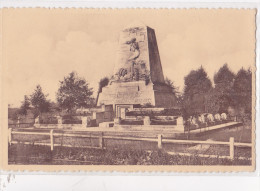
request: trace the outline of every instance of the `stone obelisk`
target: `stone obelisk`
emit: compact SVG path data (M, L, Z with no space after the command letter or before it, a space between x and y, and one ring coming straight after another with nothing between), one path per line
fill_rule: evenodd
M153 29L142 24L135 24L125 28L121 31L120 36L116 62L114 69L114 73L110 80L109 85L103 88L99 96L98 103L97 101L98 106L103 104L108 105L112 104L116 107L118 105L149 105L167 108L176 106L176 98L169 87L165 85L163 72L158 49L155 33Z

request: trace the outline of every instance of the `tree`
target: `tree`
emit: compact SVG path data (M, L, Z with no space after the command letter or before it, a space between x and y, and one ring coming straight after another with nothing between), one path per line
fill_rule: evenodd
M206 97L208 93L212 88L212 84L205 71L203 67L201 67L197 70L192 70L184 79L185 82L183 102L184 112L188 116L183 116L186 117L193 115L196 115L205 112Z
M235 104L237 108L241 108L246 110L247 113L251 113L252 105L252 73L250 69L246 70L242 68L241 68L235 77L234 82L234 87L233 85L234 90L234 94Z
M167 77L165 79L165 84L170 88L171 88L173 94L176 98L177 105L182 108L183 106L184 98L183 94L179 91L179 87L177 87L173 84L175 83Z
M214 88L210 88L212 89L208 92L206 96L205 111L207 113L215 114L218 113L218 112L220 108L218 100L216 95L217 95L216 89Z
M77 73L75 72L71 72L68 76L64 77L64 81L60 81L60 86L56 95L57 96L57 100L60 106L61 107L69 112L70 112L74 109L82 107L90 107L91 105L91 97L93 93L92 88L87 87L89 86L85 79L78 77Z
M179 88L175 87L174 82L167 77L165 79L165 84L169 87L171 88L172 92L176 97L177 95L179 92L178 93L178 89Z
M224 112L226 113L228 109L228 107L232 106L233 108L234 104L234 97L233 84L235 75L234 74L229 68L227 64L224 64L214 76L215 90L214 92L218 103L219 105L219 111L217 111L221 113Z
M22 101L22 104L20 108L19 113L23 115L27 115L27 112L30 108L30 100L26 94L24 97L24 101Z
M47 100L48 94L44 94L40 85L37 85L35 90L34 91L30 96L30 101L32 105L36 110L37 115L38 114L44 112L48 112L50 108L50 102L51 101Z
M235 76L233 72L231 71L230 70L227 64L228 63L225 63L214 76L214 82L217 86L217 84L225 83L223 84L232 83L233 81Z
M97 95L96 103L97 103L99 96L99 95L102 91L102 88L108 85L109 83L109 79L107 77L103 77L105 78L100 79L99 83L99 87Z

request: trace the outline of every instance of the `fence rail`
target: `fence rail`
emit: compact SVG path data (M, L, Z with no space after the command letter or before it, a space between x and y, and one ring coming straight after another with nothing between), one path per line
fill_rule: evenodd
M8 139L9 144L15 144L20 142L18 141L13 141L12 139L12 135L16 134L37 135L45 135L50 136L50 143L28 142L21 142L24 144L45 145L50 146L51 151L53 151L54 147L57 146L61 146L61 144L55 144L54 141L54 137L66 136L67 137L93 138L97 138L99 141L99 147L87 146L78 146L66 145L62 144L62 146L69 147L91 148L104 149L104 139L122 140L137 141L157 142L159 150L163 148L163 143L182 144L196 144L217 145L224 145L229 146L229 154L228 158L232 160L234 159L234 147L252 147L252 143L238 143L240 142L235 143L234 138L235 137L230 137L229 142L215 141L208 141L186 140L182 140L168 139L164 138L160 133L157 138L158 139L152 138L146 138L128 137L106 136L105 137L102 131L99 135L84 135L80 134L64 133L54 133L54 129L50 130L51 131L47 133L37 132L27 132L13 131L12 128L9 128Z

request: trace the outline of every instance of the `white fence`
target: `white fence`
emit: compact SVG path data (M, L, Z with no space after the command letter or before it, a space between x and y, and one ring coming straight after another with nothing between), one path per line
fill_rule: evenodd
M62 133L54 133L54 129L50 130L51 131L47 133L39 132L28 132L16 131L12 131L12 128L9 128L8 140L9 144L15 144L20 142L18 141L13 141L12 139L12 135L16 134L33 135L46 135L50 136L50 144L46 143L34 142L34 145L49 145L52 152L55 146L75 147L77 146L67 145L55 144L54 141L54 137L64 136L67 137L93 138L97 138L99 141L99 147L82 146L78 146L78 147L85 148L91 148L104 149L104 139L122 140L135 141L157 142L158 148L161 149L163 148L163 143L180 144L196 144L217 145L224 145L229 146L229 154L228 158L232 160L235 158L234 155L234 148L235 146L240 147L252 147L252 143L237 143L234 141L234 137L230 137L229 142L213 141L208 141L186 140L164 139L163 140L163 135L159 134L157 139L151 138L122 137L112 136L106 136L105 137L103 133L101 133L97 136L89 135ZM30 142L21 142L24 144L33 144Z

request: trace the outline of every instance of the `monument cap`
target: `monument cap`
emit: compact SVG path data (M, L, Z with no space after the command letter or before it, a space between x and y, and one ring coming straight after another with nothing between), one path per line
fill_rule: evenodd
M147 25L140 21L136 20L135 20L129 24L128 24L122 28L124 29L122 30L136 27L149 27Z

